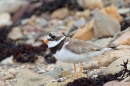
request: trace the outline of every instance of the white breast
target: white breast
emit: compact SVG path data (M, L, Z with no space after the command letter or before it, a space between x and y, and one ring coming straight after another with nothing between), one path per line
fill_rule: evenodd
M76 54L72 52L65 48L67 47L65 47L68 43L67 41L59 52L58 50L55 55L54 53L54 55L57 59L67 63L77 63L86 61L86 55L84 55Z

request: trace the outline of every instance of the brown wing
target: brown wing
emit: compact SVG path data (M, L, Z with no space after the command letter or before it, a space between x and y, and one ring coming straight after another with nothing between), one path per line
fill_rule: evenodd
M66 48L73 52L78 54L82 54L94 51L98 51L102 49L101 48L90 44L84 41L80 40L67 37L66 38L65 42L69 42L66 46Z

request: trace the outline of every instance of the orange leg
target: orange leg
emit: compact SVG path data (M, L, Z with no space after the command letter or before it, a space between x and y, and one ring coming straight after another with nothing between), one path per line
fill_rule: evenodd
M79 78L81 77L82 69L83 68L81 62L80 65L80 71L78 75L78 79Z
M76 75L76 65L74 63L74 70L73 77L77 76Z

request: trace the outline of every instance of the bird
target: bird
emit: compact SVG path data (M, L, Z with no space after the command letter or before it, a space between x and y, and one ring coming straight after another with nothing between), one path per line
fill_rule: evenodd
M104 53L105 52L111 49L112 48L103 48L90 44L85 41L79 39L75 39L73 38L67 37L63 34L59 32L50 32L47 36L45 40L44 41L45 45L46 43L47 45L50 50L54 55L55 58L63 62L68 63L73 63L74 67L74 70L73 77L77 76L76 75L76 64L79 64L80 66L80 70L78 74L78 77L81 77L82 69L83 71L82 63L85 62L92 60L93 58Z

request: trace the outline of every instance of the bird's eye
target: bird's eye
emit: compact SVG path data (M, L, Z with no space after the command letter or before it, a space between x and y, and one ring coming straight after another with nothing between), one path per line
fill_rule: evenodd
M51 38L55 39L55 36L51 36Z

